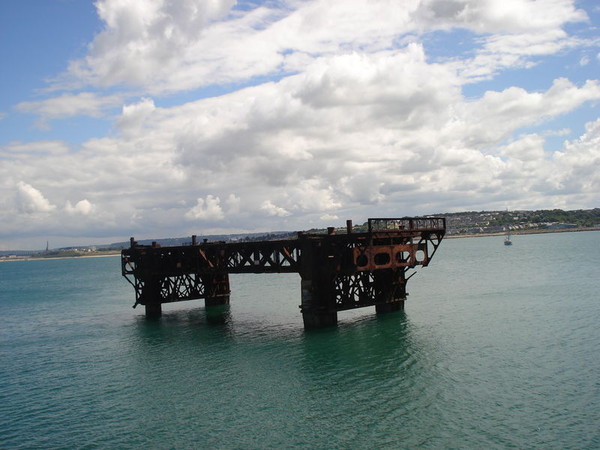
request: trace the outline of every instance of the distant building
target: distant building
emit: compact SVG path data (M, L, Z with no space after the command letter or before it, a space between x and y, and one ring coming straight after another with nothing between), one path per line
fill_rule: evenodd
M575 224L555 223L557 224L552 224L548 226L547 225L547 229L551 229L549 230L556 229L565 229L576 228L579 226Z

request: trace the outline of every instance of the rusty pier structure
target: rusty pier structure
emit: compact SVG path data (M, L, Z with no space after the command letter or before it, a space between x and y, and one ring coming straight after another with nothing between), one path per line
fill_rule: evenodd
M327 229L327 233L314 234L299 232L296 238L277 240L242 242L210 242L205 239L200 242L193 236L190 244L179 246L139 245L132 237L129 248L122 250L121 259L122 274L135 289L135 306L144 304L146 317L159 317L162 312L162 304L195 299L204 299L207 311L212 307L229 305L230 291L229 274L254 273L299 273L301 281L301 310L305 328L316 328L335 325L339 311L375 305L378 314L403 309L407 297L406 284L416 267L428 265L445 235L446 227L445 219L436 217L417 218L370 218L365 229L354 231L352 221L347 221L345 230Z

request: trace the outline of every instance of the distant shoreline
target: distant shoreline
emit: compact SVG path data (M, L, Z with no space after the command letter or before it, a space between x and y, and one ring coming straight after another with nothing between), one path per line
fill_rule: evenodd
M92 258L113 257L120 256L120 251L108 252L100 254L96 254L86 255L84 254L76 256L64 256L40 257L28 256L8 258L0 257L0 262L19 261L48 260L71 259Z
M28 256L8 258L4 257L0 257L0 262L19 261L47 260L68 259L90 258L109 257L113 257L120 256L121 251L112 251L108 252L102 252L102 254L85 254L74 256L62 256L42 257ZM573 232L596 231L600 231L600 227L584 227L580 228L573 228L545 230L546 229L528 230L511 230L511 236L537 234L547 234ZM492 233L456 234L450 235L446 234L444 239L475 238L499 236L505 236L507 232L494 232Z
M583 227L579 228L548 229L519 230L511 230L511 235L514 236L520 235L541 234L563 233L568 232L600 231L600 227ZM469 238L483 237L496 236L505 236L507 232L503 231L503 232L480 233L464 234L456 234L450 235L446 234L444 239Z

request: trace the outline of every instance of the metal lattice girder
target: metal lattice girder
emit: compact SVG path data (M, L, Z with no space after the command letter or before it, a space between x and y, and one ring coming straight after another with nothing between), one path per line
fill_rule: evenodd
M337 275L334 280L334 294L336 310L343 310L369 306L383 302L390 303L388 302L403 301L406 299L406 292L405 288L406 282L404 269L390 269L369 272L363 271L347 275Z
M227 268L229 273L234 273L299 272L300 249L297 241L289 241L271 241L251 243L234 244L227 248Z
M326 234L299 233L297 239L251 242L210 242L196 243L195 236L191 245L166 247L138 245L132 238L131 247L122 251L122 274L133 285L136 292L136 304L161 303L201 298L215 298L229 295L228 273L300 273L304 285L310 287L319 300L311 303L321 308L338 310L404 300L406 296L405 270L428 265L445 234L445 220L441 218L409 218L385 219L369 219L367 232L352 232L351 223L345 233L336 234L333 228ZM307 302L303 307L303 312L309 307Z
M205 287L197 274L185 274L180 276L166 277L161 281L161 296L162 302L170 302L174 301L196 299L205 297Z
M336 310L341 310L355 308L363 306L371 305L375 296L374 275L372 272L359 272L349 275L339 275L334 278L334 293Z

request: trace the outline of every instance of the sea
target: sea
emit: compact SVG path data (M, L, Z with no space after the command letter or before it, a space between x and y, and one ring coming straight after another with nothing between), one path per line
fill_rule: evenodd
M142 306L132 310L134 290L120 274L120 257L17 261L0 262L0 449L190 448L255 449L305 448L310 449L470 449L600 449L600 231L513 236L513 246L504 246L500 236L444 240L428 267L419 269L408 283L409 298L404 311L377 315L372 307L339 313L339 326L305 332L300 312L300 275L231 275L231 305L224 324L208 322L203 300L164 305L160 320L146 320Z

